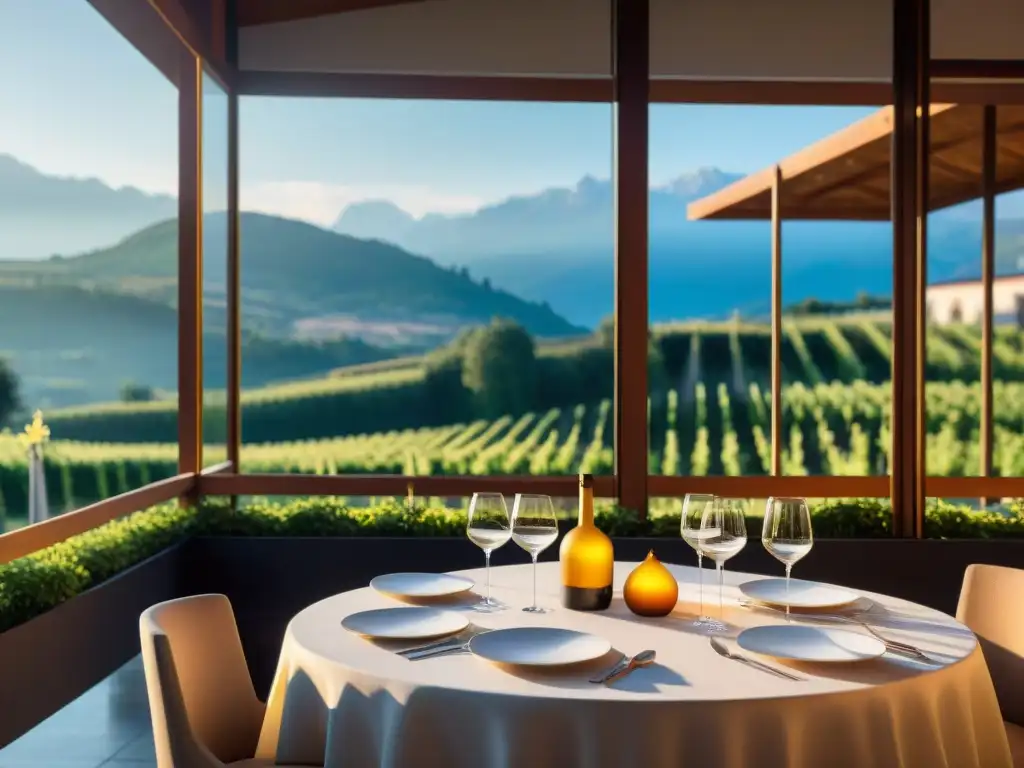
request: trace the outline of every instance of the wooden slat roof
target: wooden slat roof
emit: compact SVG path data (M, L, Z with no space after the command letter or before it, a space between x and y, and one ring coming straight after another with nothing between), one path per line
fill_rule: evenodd
M888 106L778 162L783 178L782 219L851 220L890 220L890 161L893 109ZM982 106L933 104L930 111L931 148L929 190L929 210L936 210L978 198L981 194L982 142ZM688 219L769 219L771 215L771 191L774 166L744 178L688 206ZM1024 106L1000 106L997 111L997 194L1024 187Z

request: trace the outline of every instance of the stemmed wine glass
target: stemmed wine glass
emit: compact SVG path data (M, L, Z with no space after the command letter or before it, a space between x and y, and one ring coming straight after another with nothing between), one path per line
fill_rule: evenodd
M545 613L545 609L537 606L536 576L538 555L556 540L558 533L557 521L551 497L539 495L517 494L514 502L512 524L512 539L531 555L533 564L533 604L522 611L533 613Z
M810 552L813 542L813 538L810 514L805 500L800 498L789 498L771 497L767 501L762 537L762 542L766 550L784 564L786 576L786 618L790 621L789 585L792 566Z
M486 595L482 608L486 610L497 610L500 606L490 598L490 556L493 551L507 543L511 535L511 524L504 498L501 493L474 493L468 510L467 532L468 538L485 552L486 588Z
M700 547L700 540L705 537L705 532L702 528L702 522L707 511L714 503L715 496L704 494L688 494L684 497L681 519L681 536L696 552L698 559L700 613L698 618L691 623L693 627L702 627L714 624L714 620L705 615L703 599L703 569L702 565L703 553Z
M723 591L725 562L743 549L747 540L743 500L715 497L712 505L705 508L701 521L701 532L699 543L701 551L715 562L718 577L720 620L712 620L706 624L707 628L714 631L722 631L728 628L724 621L724 606Z

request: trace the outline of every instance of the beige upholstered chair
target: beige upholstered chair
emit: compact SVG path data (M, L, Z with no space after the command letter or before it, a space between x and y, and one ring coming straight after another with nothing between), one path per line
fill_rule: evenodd
M221 768L226 765L257 768L273 764L253 759L266 706L258 700L249 674L230 602L224 595L209 594L168 601L149 608L140 617L141 644L159 768Z
M956 617L977 635L996 690L1015 766L1024 766L1024 570L998 566L973 564L966 571L961 591Z

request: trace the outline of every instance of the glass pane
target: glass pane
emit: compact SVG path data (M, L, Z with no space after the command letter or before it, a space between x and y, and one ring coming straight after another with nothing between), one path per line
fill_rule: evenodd
M612 471L613 358L609 317L613 309L611 146L611 107L607 104L469 102L244 97L240 104L243 125L241 152L244 469L268 472L428 474L606 474Z
M757 475L771 472L771 208L768 188L742 205L725 203L716 194L760 171L763 180L773 165L877 112L864 108L701 105L654 105L651 112L650 321L656 346L650 389L650 472L668 475ZM885 410L888 396L892 261L890 224L868 220L888 206L853 185L886 184L888 165L883 158L869 175L820 188L812 171L782 182L783 394L783 474L867 475L885 472ZM844 205L865 193L872 209L850 215ZM829 208L825 221L822 212L808 209L808 200Z
M228 96L214 78L204 72L202 80L202 184L203 229L202 233L203 255L202 287L203 303L203 466L213 465L227 458L224 447L226 439L227 325L226 290L227 272Z
M177 313L177 89L87 3L58 0L26 2L0 2L0 250L0 529L25 525L29 516L29 492L46 489L35 497L40 518L100 500L176 473ZM4 427L19 433L38 409L51 430L50 442L42 447L42 468L31 481L27 451Z

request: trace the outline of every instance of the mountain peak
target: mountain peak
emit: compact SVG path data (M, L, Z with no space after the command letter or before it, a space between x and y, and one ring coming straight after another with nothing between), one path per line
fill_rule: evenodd
M414 216L391 201L383 199L368 199L349 204L341 212L335 221L332 228L338 232L365 239L380 238L382 233L389 233L394 237L410 228L416 221Z
M664 186L664 190L674 195L690 200L697 199L717 191L742 178L744 174L731 173L712 166L705 166L688 173L679 176Z

